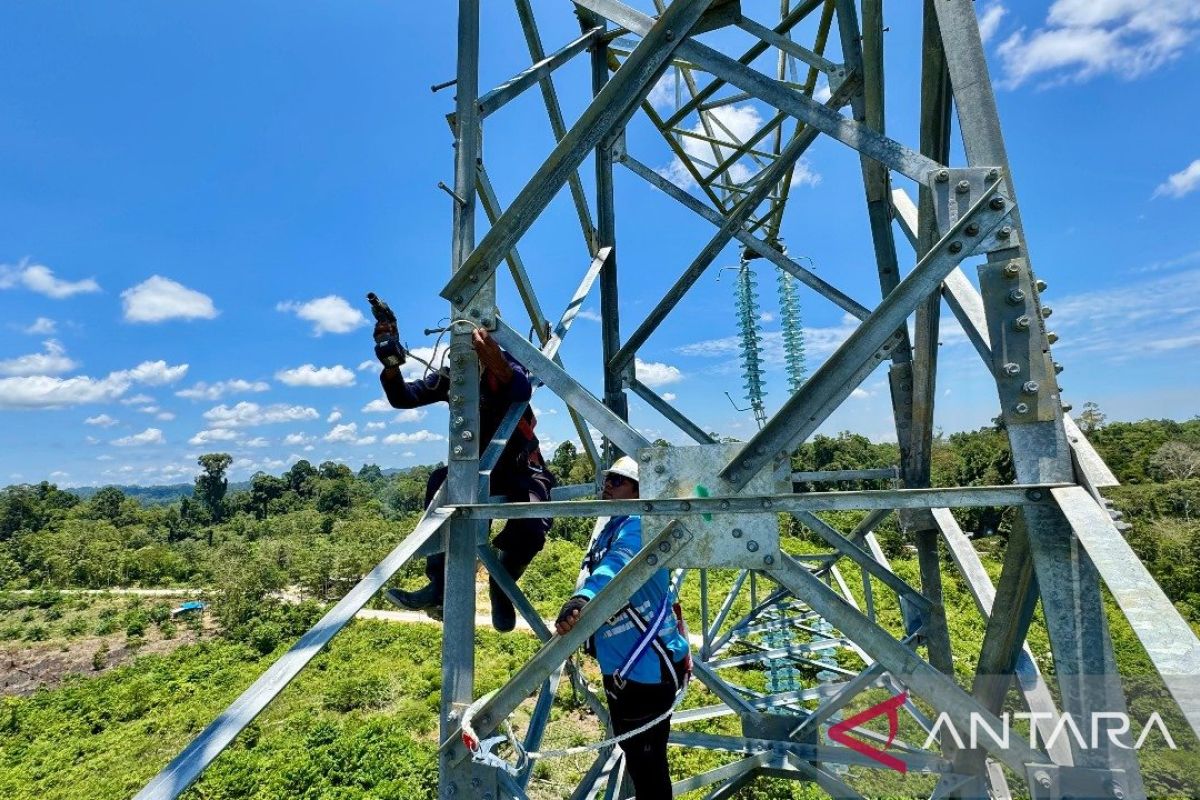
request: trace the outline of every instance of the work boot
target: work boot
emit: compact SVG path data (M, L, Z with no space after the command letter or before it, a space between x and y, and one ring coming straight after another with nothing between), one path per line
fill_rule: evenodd
M442 593L434 584L431 583L413 592L391 588L384 593L386 599L402 609L426 611L432 617L436 619L441 618L443 600Z
M499 632L511 632L516 626L516 611L511 601L495 580L489 578L489 593L492 609L492 625ZM511 578L516 582L523 575L528 566L528 562L520 563L510 554L505 551L498 551L499 561Z

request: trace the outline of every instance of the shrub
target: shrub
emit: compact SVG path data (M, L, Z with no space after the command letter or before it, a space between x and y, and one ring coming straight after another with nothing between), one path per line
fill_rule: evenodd
M323 704L326 709L345 713L358 709L380 708L388 703L392 697L392 690L387 681L379 677L348 676L334 681L325 692Z
M106 665L109 652L108 644L103 642L93 655L92 660L92 666L93 670L98 671L102 670Z
M160 631L164 639L173 639L177 633L177 627L174 622L168 619L160 625Z
M125 630L128 637L139 637L144 635L149 623L148 617L144 612L138 611L133 611L126 615L125 622Z
M276 649L282 637L282 628L277 624L272 622L258 623L251 631L248 638L249 644L262 655L267 655Z
M78 636L84 633L87 628L87 622L85 618L81 616L74 616L63 625L63 632L66 636L71 637Z
M148 613L149 619L156 624L160 625L170 619L170 606L165 603L158 603L151 608Z

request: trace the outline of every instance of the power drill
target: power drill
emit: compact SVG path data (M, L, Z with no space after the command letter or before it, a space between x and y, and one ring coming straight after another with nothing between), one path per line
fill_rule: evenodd
M397 322L397 318L386 302L382 301L374 292L367 294L373 316L378 323L387 323L391 325L395 333L375 333L375 353L378 359L387 367L399 367L406 363L406 351L399 338Z

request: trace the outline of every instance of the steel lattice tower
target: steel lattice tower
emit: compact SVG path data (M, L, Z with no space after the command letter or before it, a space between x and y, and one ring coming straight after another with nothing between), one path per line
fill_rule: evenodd
M477 320L567 404L596 467L616 449L641 460L641 501L587 501L595 486L562 487L548 504L495 505L487 498L487 474L525 407L512 407L492 446L479 448L478 369L465 325L452 336L449 479L414 531L137 796L143 800L177 797L409 558L447 551L439 796L446 798L524 797L529 774L476 763L459 735L462 710L476 701L473 645L477 558L504 587L543 642L542 650L477 709L477 732L489 736L528 698L536 696L525 746L539 747L563 670L602 720L605 710L569 657L656 569L667 567L701 586L702 614L696 675L706 704L675 714L672 744L721 753L720 767L676 777L675 794L702 789L722 799L762 775L812 781L835 797L856 797L853 768L901 779L884 764L834 740L833 724L872 697L894 695L903 730L922 733L943 717L964 732L974 719L994 728L1011 689L1047 734L1062 719L1127 711L1104 614L1102 580L1195 732L1200 730L1200 643L1122 538L1100 500L1099 489L1116 481L1062 408L1041 292L1026 241L972 0L925 0L920 90L920 141L906 144L885 134L884 0L543 0L539 14L578 15L582 35L546 53L530 0L517 0L513 34L489 29L488 36L524 38L533 66L479 91L480 0L459 0L452 275L442 292L454 319ZM636 378L635 355L734 239L861 322L748 442L720 443ZM587 607L571 634L554 637L485 545L489 520L521 516L593 517L619 513L642 514L645 548ZM1137 797L1145 794L1135 754L1104 739L1093 749L1059 736L1052 747L982 740L978 749L957 748L944 734L927 748L911 740L893 742L889 755L911 772L929 773L932 797L1008 797L1010 779L1034 797ZM799 159L821 138L858 152L881 295L866 306L776 248ZM941 300L945 299L993 378L1017 473L1015 486L929 488ZM613 172L625 168L715 227L648 316L622 336ZM813 484L897 475L890 470L790 474L789 456L874 370L887 369L901 457L898 489L792 493L792 480ZM556 143L512 202L501 208L480 149L487 118L535 86L541 91ZM556 322L545 315L536 292L536 276L563 264L526 265L518 251L523 236L564 188L575 205L586 244L578 290ZM557 352L585 297L599 292L604 381L590 390L565 370ZM950 508L1013 506L1016 520L995 585ZM946 622L939 545L947 550L986 627L979 652L955 650ZM657 128L688 180L678 186L629 151L624 131L635 117ZM697 444L655 449L629 422L626 391L634 392ZM919 557L917 586L894 573L872 531L892 513ZM496 316L494 292L505 264L540 338L536 345ZM554 72L574 60L590 60L591 83L569 91L593 96L578 119L566 123ZM574 797L622 796L620 750L602 749ZM739 683L739 666L777 664L783 658L797 666L801 687L756 688ZM1055 692L1043 679L1024 641L1038 605L1052 646ZM789 514L826 548L796 555L780 547L780 514ZM721 109L752 102L766 120L750 135L736 136ZM680 103L667 115L646 100L668 69L676 72ZM818 512L853 509L865 512L853 529L840 531ZM951 163L953 113L966 163ZM976 284L959 266L970 255L983 257ZM704 718L728 720L720 735L694 729ZM524 144L489 140L489 160ZM975 665L969 681L955 678L955 657ZM591 443L589 425L609 444L604 455ZM480 236L474 228L479 207L491 224ZM886 598L900 613L877 613Z

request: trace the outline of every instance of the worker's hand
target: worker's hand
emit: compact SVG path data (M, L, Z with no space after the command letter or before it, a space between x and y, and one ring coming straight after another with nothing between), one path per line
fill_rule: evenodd
M504 356L499 346L491 336L486 328L478 327L472 333L472 345L484 370L502 384L508 383L513 374L512 368Z
M564 635L572 629L578 620L581 611L588 601L587 598L578 595L573 597L564 604L555 622L555 630L558 635Z

